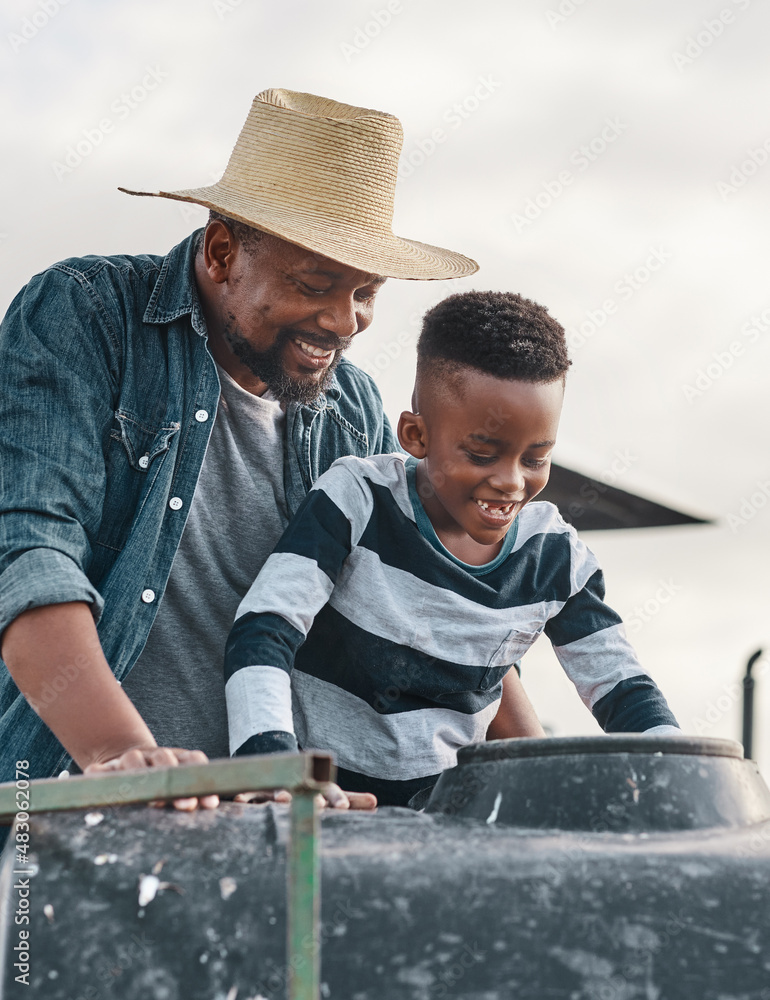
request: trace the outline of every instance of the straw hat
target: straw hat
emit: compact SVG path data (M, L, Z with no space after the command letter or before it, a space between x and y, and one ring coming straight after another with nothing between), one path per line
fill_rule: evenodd
M208 187L156 193L119 189L133 195L150 195L200 204L258 229L365 272L406 279L437 279L459 277L479 270L476 262L452 251L395 236L391 229L398 160L403 141L401 123L392 115L339 103L322 97L280 89L269 89L256 96L221 180Z

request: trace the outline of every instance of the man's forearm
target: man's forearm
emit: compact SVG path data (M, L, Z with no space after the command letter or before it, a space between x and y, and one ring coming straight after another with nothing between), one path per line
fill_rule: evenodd
M2 656L19 690L81 768L117 757L133 747L156 747L155 740L136 709L115 679L103 654L89 606L81 601L37 608L24 612L7 627L2 638Z

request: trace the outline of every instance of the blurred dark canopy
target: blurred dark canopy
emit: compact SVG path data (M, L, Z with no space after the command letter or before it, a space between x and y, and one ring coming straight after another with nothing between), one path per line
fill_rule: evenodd
M538 497L539 500L547 500L555 504L566 521L579 530L601 530L711 523L706 520L675 510L553 463L548 485Z

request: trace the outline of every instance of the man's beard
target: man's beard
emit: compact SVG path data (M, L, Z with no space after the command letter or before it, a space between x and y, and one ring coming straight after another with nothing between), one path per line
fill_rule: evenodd
M257 351L240 334L238 330L230 327L225 334L228 345L238 359L258 378L264 383L275 398L282 403L311 404L333 384L333 374L352 338L343 339L335 338L340 345L328 367L322 370L320 377L306 376L295 377L288 374L284 368L283 353L286 343L302 333L286 328L280 330L273 344L264 351Z

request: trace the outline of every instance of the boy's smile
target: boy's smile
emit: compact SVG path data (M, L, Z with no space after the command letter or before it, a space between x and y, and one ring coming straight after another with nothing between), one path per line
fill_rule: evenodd
M444 383L431 379L418 386L416 404L420 413L404 412L398 427L402 447L421 460L417 470L417 487L424 508L441 542L460 560L477 566L497 556L505 534L524 505L538 495L547 484L563 398L563 382L537 383L500 378L467 367Z

